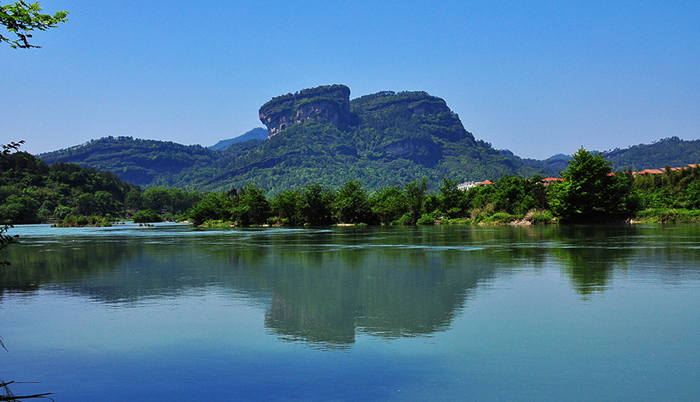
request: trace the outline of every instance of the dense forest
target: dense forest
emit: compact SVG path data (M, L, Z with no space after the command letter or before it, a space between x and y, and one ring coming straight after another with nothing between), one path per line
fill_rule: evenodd
M138 217L148 213L151 220L172 219L188 210L192 205L201 200L202 195L195 191L186 191L174 188L151 187L146 190L125 181L110 172L82 167L76 164L59 162L49 165L31 154L17 150L20 144L4 145L4 151L0 156L0 223L12 222L17 223L35 223L48 222L72 224L109 224L112 220Z
M164 220L188 220L197 225L217 226L276 225L386 224L392 225L435 224L482 224L617 221L677 222L697 221L700 214L700 168L668 168L661 174L632 175L631 170L613 172L612 165L603 155L580 149L569 161L559 180L543 181L544 176L503 175L492 183L473 186L466 191L458 190L456 180L443 178L435 190L429 187L427 178L371 190L361 180L349 180L338 186L329 186L319 182L292 186L274 194L252 183L220 192L201 192L153 186L145 190L121 179L112 173L60 162L49 165L32 155L18 150L19 144L5 146L0 159L0 223L30 223L51 222L64 226L109 224L116 220L132 219L137 222L152 222Z
M270 224L275 225L383 224L396 225L433 224L496 224L517 223L528 224L566 222L603 222L640 221L656 222L697 221L700 216L700 168L668 169L661 175L646 174L635 177L630 170L613 172L611 163L601 155L581 149L570 159L561 179L547 184L539 174L528 178L515 175L504 175L493 183L478 185L464 191L457 189L457 182L444 178L438 191L429 191L426 179L410 182L403 186L391 186L370 192L358 181L349 181L336 189L318 184L307 184L296 189L283 191L268 199L264 191L252 184L224 193L210 193L186 215L196 225L221 226Z
M254 184L271 196L288 189L302 187L306 184L320 184L331 187L339 187L348 181L359 180L367 190L373 191L392 186L398 186L425 177L431 190L437 190L443 177L460 182L471 180L494 180L504 175L528 177L537 174L555 177L567 167L567 157L562 156L541 161L522 159L507 151L498 151L464 131L456 115L446 114L398 118L403 107L387 105L392 100L418 98L428 95L382 93L351 100L353 125L345 132L321 119L295 124L269 140L260 139L262 128L254 133L257 138L233 143L223 151L150 140L139 140L128 137L104 138L73 149L40 155L45 162L66 161L111 172L123 179L145 187L156 186L205 191L225 191L231 188ZM684 141L674 137L648 144L600 153L616 169L641 169L685 166L700 161L700 140ZM428 120L437 120L439 124L427 125ZM394 118L394 124L379 122ZM360 114L366 122L359 125Z
M200 170L204 172L221 156L219 151L202 147L198 145L189 146L163 141L135 139L131 137L124 136L115 138L110 136L78 146L39 155L44 162L50 165L57 162L73 163L103 171L110 171L122 179L143 186L151 186L156 185L173 186L172 176L179 174L185 170ZM181 177L188 178L185 172Z
M651 168L660 168L666 166L677 167L692 164L700 163L700 140L682 140L677 137L671 137L662 139L651 144L640 144L624 149L616 149L609 151L603 153L606 159L612 162L615 167L622 168L629 168L636 171Z

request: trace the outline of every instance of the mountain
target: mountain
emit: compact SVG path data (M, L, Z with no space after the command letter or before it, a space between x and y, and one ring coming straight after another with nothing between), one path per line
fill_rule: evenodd
M273 193L312 182L337 187L350 180L359 180L370 189L402 184L425 177L434 186L444 177L459 181L483 179L518 173L530 174L540 172L538 168L519 158L505 155L465 130L458 116L451 111L443 99L421 92L381 92L349 101L349 89L341 84L308 89L274 98L260 108L259 114L262 122L268 127L270 138L251 149L243 149L234 144L215 165L222 173L197 184L200 188L216 190L242 186L247 183L253 183Z
M126 137L108 137L64 150L40 155L47 163L70 162L113 172L124 179L144 186L163 185L202 190L224 190L252 183L273 193L310 183L338 186L350 180L360 180L366 188L375 189L392 185L399 185L426 177L431 185L436 187L443 177L458 181L496 178L504 174L528 175L545 172L538 161L519 158L508 151L498 151L466 131L457 115L451 111L444 100L424 92L381 92L350 100L350 89L343 85L330 85L308 89L274 98L260 108L259 116L267 128L267 140L234 141L227 147L222 141L214 149ZM261 129L245 134L262 136Z
M700 140L682 140L677 137L669 137L650 144L640 144L624 149L617 149L610 151L604 152L605 158L613 163L613 166L617 169L621 169L630 168L635 171L653 168L663 168L667 165L671 167L682 167L687 165L700 163Z
M108 137L64 150L40 155L47 163L70 162L112 172L123 179L145 186L158 185L201 190L226 190L252 183L274 194L287 189L314 183L337 187L350 180L360 180L365 188L376 189L426 178L435 189L443 178L459 181L494 179L506 174L555 176L567 166L567 155L558 155L543 161L520 158L507 150L495 150L489 143L477 139L465 129L458 115L451 111L444 99L422 92L398 92L386 91L350 99L350 89L343 85L328 85L279 96L260 106L259 117L267 129L256 129L236 138L220 142L211 149L198 146L186 146L170 142L134 139L130 137ZM700 141L685 141L670 137L650 145L639 145L623 150L618 149L604 153L617 169L630 167L636 170L652 167L679 166L700 161ZM243 142L245 136L259 138Z
M199 145L187 146L171 142L151 140L135 139L131 137L116 137L109 136L77 146L38 155L45 163L50 164L58 162L75 163L81 166L94 168L99 170L112 172L122 179L138 185L148 186L155 185L172 185L171 177L189 169L205 169L212 165L220 156L220 152L208 149Z
M213 145L208 147L209 149L222 151L228 148L232 145L236 143L249 141L254 140L264 140L268 138L268 129L258 127L251 130L239 136L230 139L222 140Z
M323 86L302 90L294 94L287 94L276 97L264 104L259 111L259 118L268 129L270 138L293 124L315 119L322 118L342 131L346 131L350 123L350 89L345 85L335 85Z

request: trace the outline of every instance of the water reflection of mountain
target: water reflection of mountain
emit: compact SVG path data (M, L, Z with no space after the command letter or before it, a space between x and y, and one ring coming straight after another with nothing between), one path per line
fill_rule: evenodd
M83 238L69 242L41 239L10 248L8 257L14 264L0 270L0 298L7 291L31 293L42 288L51 288L89 297L101 303L128 304L217 288L245 295L266 307L265 322L270 332L284 339L307 342L322 347L346 347L354 342L357 332L386 337L428 335L447 328L459 310L480 285L497 275L505 275L523 268L538 269L552 262L560 265L578 291L584 294L605 289L614 271L622 269L644 275L654 266L653 275L676 277L684 272L698 274L699 249L677 247L678 239L697 242L698 231L658 232L654 229L629 227L589 228L433 228L338 228L331 230L243 230L220 232L198 232L164 238ZM658 263L644 265L652 259Z
M263 276L276 278L269 284L272 291L272 303L266 314L266 325L274 333L286 339L300 339L337 346L354 342L356 330L387 337L412 336L430 334L446 328L451 322L456 312L463 306L468 293L484 278L492 275L494 265L479 258L464 258L462 267L447 265L440 255L431 256L409 253L402 258L387 257L382 250L371 249L364 251L357 250L353 259L329 257L321 265L309 266L289 258Z

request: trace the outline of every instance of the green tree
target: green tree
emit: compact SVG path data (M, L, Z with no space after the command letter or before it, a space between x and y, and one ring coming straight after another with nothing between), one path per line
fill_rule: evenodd
M264 191L253 184L248 184L236 193L236 205L233 210L232 214L235 221L242 225L257 225L265 223L271 214L271 208Z
M276 194L271 201L272 214L278 218L280 224L297 225L301 224L302 220L300 214L301 203L302 201L300 192L297 190L287 190L283 192Z
M171 212L175 214L182 214L190 208L195 204L201 200L203 195L197 191L193 190L188 192L177 188L168 188L170 203L169 208L171 208Z
M471 188L467 191L467 204L469 209L481 209L485 208L493 203L495 190L494 185L479 185Z
M7 222L23 224L26 223L38 223L38 217L37 212L41 205L40 202L28 195L24 194L19 196L12 194L0 204L0 219Z
M521 177L516 175L512 176L508 175L504 175L498 180L494 184L495 191L494 196L494 207L496 211L514 214L526 196L526 193L524 184L525 180Z
M0 42L7 42L11 48L38 48L40 47L29 43L29 39L33 37L33 30L45 31L51 28L55 28L59 22L63 22L67 21L68 11L58 11L53 16L49 14L42 14L42 9L39 2L29 4L22 0L6 5L0 5L0 24L4 26L8 32L16 36L18 39L13 40L0 34Z
M162 222L163 220L162 216L159 215L157 211L150 209L140 210L135 213L132 218L134 223L143 223Z
M545 194L545 188L541 181L543 177L536 175L529 179L525 179L517 175L504 175L494 184L493 204L496 211L523 216L529 211L536 208L547 209L547 204Z
M410 223L415 223L421 215L423 211L423 205L426 199L427 183L427 179L423 178L422 180L411 182L405 185L404 191L406 198L409 211L408 212Z
M79 196L76 200L76 214L87 216L92 215L108 215L119 216L122 206L122 204L115 200L111 194L105 191L98 191L94 193L85 193Z
M143 194L143 206L147 209L151 209L157 211L175 212L172 209L171 194L168 188L162 187L149 187Z
M387 187L372 194L370 198L370 203L373 213L377 215L381 224L391 224L397 221L408 212L408 205L405 193L401 191L399 187Z
M143 208L144 202L142 193L136 189L132 189L126 194L125 201L125 206L127 210L137 211Z
M689 209L700 209L700 181L696 181L689 184L685 192L686 200L685 207Z
M561 174L565 181L549 185L550 206L556 215L565 218L569 218L581 214L587 215L596 214L615 214L629 212L630 208L626 201L631 196L631 175L623 172L613 175L610 161L605 160L602 154L593 154L581 147L572 157L566 170Z
M235 204L232 198L223 193L207 193L200 202L193 206L188 215L188 219L190 219L194 225L200 225L209 220L216 220L231 221L231 211Z
M234 188L227 193L210 193L205 195L204 198L192 207L187 214L189 219L196 225L200 225L209 220L217 220L226 222L230 222L240 225L262 224L266 222L270 215L271 211L270 204L266 198L264 191L252 184L249 184L239 190Z
M368 194L362 187L360 181L348 181L336 192L335 205L336 218L339 222L346 223L376 223L376 218L370 206Z
M468 200L465 192L460 190L457 188L458 182L443 177L443 184L439 187L440 193L438 197L440 208L442 212L447 214L450 218L454 218L459 217L465 214L468 208Z
M314 225L327 225L332 223L332 207L335 195L331 189L325 187L320 184L308 184L301 190L301 217L305 224Z

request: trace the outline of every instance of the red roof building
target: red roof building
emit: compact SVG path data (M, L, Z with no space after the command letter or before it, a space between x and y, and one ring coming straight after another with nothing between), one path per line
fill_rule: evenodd
M564 179L562 178L545 178L543 179L542 180L543 184L546 186L552 183L560 181L564 181Z
M663 171L659 169L646 169L638 172L634 172L633 175L653 174L663 174Z

